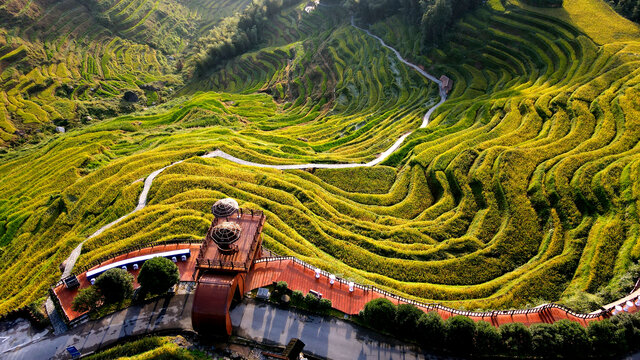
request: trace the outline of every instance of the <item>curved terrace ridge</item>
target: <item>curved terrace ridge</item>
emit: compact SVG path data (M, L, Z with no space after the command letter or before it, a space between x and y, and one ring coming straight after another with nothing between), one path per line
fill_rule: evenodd
M282 165L264 164L243 160L220 150L215 150L199 157L203 158L212 158L219 157L240 165L265 168L271 168L281 170L324 169L343 169L348 168L371 167L379 164L385 160L402 145L406 138L414 132L412 131L401 136L390 148L383 152L375 159L366 163L321 164L310 163L306 164L294 164ZM76 247L65 261L66 265L61 278L62 279L70 276L77 260L80 256L83 244L88 240L97 236L146 206L149 192L155 178L161 173L168 168L183 162L185 160L181 160L164 167L153 172L145 179L144 186L139 198L137 207L129 213L105 225L89 236ZM418 129L425 128L429 123L432 113L447 100L447 94L442 85L441 81L418 66L408 61L402 57L398 50L388 45L379 37L371 33L371 32L356 25L352 16L351 21L351 26L364 32L368 35L378 40L383 47L392 51L401 62L415 70L422 76L435 83L439 86L440 101L429 109L424 115L422 123Z

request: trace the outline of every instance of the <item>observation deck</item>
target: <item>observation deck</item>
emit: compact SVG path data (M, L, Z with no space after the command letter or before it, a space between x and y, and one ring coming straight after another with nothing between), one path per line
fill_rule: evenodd
M260 235L265 221L265 217L263 211L239 209L235 214L222 218L216 217L212 223L207 233L205 241L199 252L196 262L196 267L201 273L206 270L210 271L225 272L248 272L254 261L260 256L261 246L261 239ZM234 235L238 237L230 244L222 244L218 242L216 230L226 223L238 224L239 233Z

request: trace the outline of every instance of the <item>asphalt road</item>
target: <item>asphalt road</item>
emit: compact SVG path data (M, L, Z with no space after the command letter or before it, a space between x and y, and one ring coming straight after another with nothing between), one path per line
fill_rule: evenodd
M375 359L395 360L430 359L442 359L432 355L425 355L416 348L388 338L349 322L333 318L315 316L295 311L284 310L270 305L249 300L242 303L231 311L231 316L235 334L261 343L286 345L292 337L298 338L306 344L303 352L334 360L352 360Z
M320 357L337 360L382 359L392 360L397 359L434 359L438 357L421 354L418 349L387 338L346 321L310 315L294 311L283 310L272 306L246 299L232 310L231 315L234 325L234 334L260 343L285 346L292 337L298 337L306 343L305 351ZM126 337L166 331L191 330L191 309L193 301L193 293L184 288L181 293L169 299L164 299L141 306L133 306L96 321L89 321L74 328L62 335L56 336L51 331L35 332L24 319L0 324L0 359L70 359L65 349L69 346L75 346L83 355L112 345Z

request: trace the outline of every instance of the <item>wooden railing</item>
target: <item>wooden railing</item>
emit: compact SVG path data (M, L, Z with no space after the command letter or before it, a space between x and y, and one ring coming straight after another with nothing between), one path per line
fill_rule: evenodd
M582 319L591 319L609 315L610 311L601 310L597 312L588 314L578 313L562 305L553 303L545 304L533 308L512 310L496 310L489 312L477 312L460 310L448 307L435 303L425 303L410 299L405 298L374 286L354 283L354 288L358 288L367 291L377 292L385 297L394 299L401 303L411 304L418 307L423 308L428 311L433 310L439 310L451 313L457 315L461 315L471 317L489 317L500 315L514 315L538 313L552 309L558 309L569 315ZM271 262L289 260L308 269L316 271L317 267L310 265L295 257L289 256L284 257L267 257L259 259L254 263ZM351 281L336 277L335 281L348 285ZM322 276L329 277L331 274L323 270L319 270Z
M108 256L103 257L81 268L76 272L68 277L76 276L80 274L84 273L90 269L101 264L106 261L110 260L122 255L144 249L151 248L165 247L169 245L184 244L202 244L204 240L184 239L175 239L164 242L149 244L141 244L123 249L117 252L113 253ZM65 279L61 279L51 288L55 288L63 284Z
M236 215L232 215L229 217L215 219L207 234L207 238L204 242L200 249L196 262L196 267L203 267L221 269L241 270L248 271L253 260L252 256L256 253L259 242L258 239L261 235L263 223L265 216L262 210L239 209ZM205 256L210 243L213 242L210 233L212 228L221 220L227 221L234 216L239 218L244 215L249 215L252 217L259 217L259 225L253 237L249 251L250 257L244 262L225 262L221 260L217 260L206 259Z

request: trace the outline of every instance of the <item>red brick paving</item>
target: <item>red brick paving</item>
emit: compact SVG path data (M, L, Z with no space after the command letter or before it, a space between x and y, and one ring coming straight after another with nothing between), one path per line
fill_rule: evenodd
M90 270L110 264L114 262L145 255L170 251L191 248L190 255L186 262L178 262L177 264L180 274L180 281L195 281L195 261L201 245L199 244L187 244L177 244L159 245L143 249L115 257L89 269ZM86 272L77 276L80 283L79 287L75 289L67 289L64 284L58 286L54 288L54 292L58 298L63 310L70 321L76 319L85 313L76 312L72 308L72 302L79 290L91 286L86 276ZM138 288L137 277L139 270L128 270L134 277L134 288Z
M306 294L310 290L314 290L322 294L324 298L330 299L334 308L348 314L358 314L364 307L366 303L375 298L385 297L398 305L399 299L374 290L355 286L354 291L349 293L348 285L337 280L331 285L328 277L323 274L316 280L314 270L290 259L255 263L247 278L246 289L253 289L269 285L278 281L286 281L290 289L299 290ZM520 314L507 314L501 311L483 313L482 316L466 315L475 321L485 320L496 326L506 323L519 322L529 325L536 323L551 323L563 319L576 321L586 326L589 322L602 319L602 316L585 320L557 308L546 308ZM201 245L197 244L172 244L163 246L155 246L119 256L104 262L98 266L103 266L113 262L143 255L187 248L191 248L191 256L187 262L177 262L181 277L181 281L195 281L195 261ZM70 309L72 301L79 289L70 290L61 285L54 289L68 318L72 320L82 315ZM437 309L418 306L424 311L437 311L444 320L456 314L444 309ZM78 276L81 289L89 286L85 273ZM139 271L128 271L136 277ZM263 252L263 256L269 256L269 252ZM634 307L629 312L640 310ZM138 285L136 281L134 285L137 289Z
M322 293L324 298L330 299L333 307L345 313L353 315L359 313L367 302L375 298L386 297L395 304L399 303L398 299L370 289L354 288L354 292L349 292L348 285L336 280L332 286L329 282L329 278L323 274L316 280L314 270L289 259L257 263L249 274L247 281L247 290L269 285L278 281L286 281L290 289L299 290L306 294L310 289ZM466 315L475 321L483 320L492 323L495 327L505 323L521 322L528 326L534 323L551 323L563 319L576 321L585 326L592 321L601 320L603 316L584 320L557 308L548 308L544 309L533 310L529 313L515 314L506 314L501 311L485 313L481 316ZM427 308L423 306L417 306L424 311L437 311L444 320L455 315L453 312L442 309ZM637 308L632 308L629 312L635 312Z

